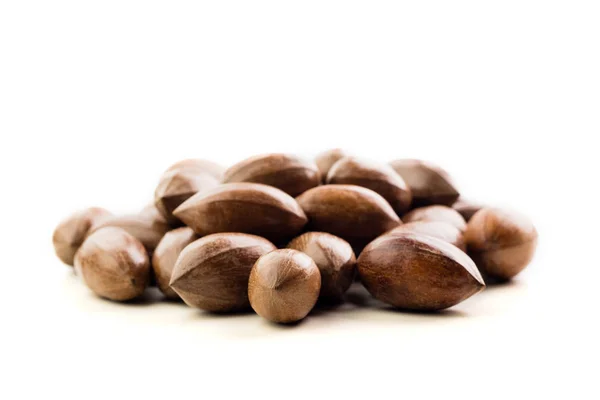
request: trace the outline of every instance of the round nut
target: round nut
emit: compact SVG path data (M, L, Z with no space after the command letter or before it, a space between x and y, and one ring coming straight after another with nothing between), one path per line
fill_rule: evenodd
M440 205L434 205L414 209L403 216L403 222L430 221L434 221L445 222L454 226L462 232L466 229L466 223L463 217L455 210L449 207Z
M289 323L301 320L311 311L317 301L321 285L321 278L318 267L308 255L292 249L284 249L271 252L258 259L251 271L248 287L248 294L252 308L262 317L273 322L282 323Z
M112 214L103 208L93 207L75 213L60 222L53 234L53 243L56 254L64 263L73 266L75 254L85 239L88 233L99 221L112 215Z
M423 234L430 236L435 237L451 244L466 252L466 245L463 233L455 226L446 222L436 221L417 221L405 223L385 234L394 234L407 232L411 232Z
M122 229L113 227L106 227L96 231L87 238L75 256L75 267L78 273L83 279L86 285L97 295L114 301L124 301L133 299L141 295L149 282L150 270L148 255L143 245L134 237Z
M291 241L286 247L300 251L311 257L319 269L321 277L321 284L320 297L335 300L340 299L350 286L354 279L356 270L356 259L352 248L349 243L338 237L324 232L308 232Z
M405 159L391 162L392 167L404 180L411 189L413 199L412 206L419 207L436 204L451 205L458 199L459 193L448 173L438 166L432 163L420 160Z
M315 162L319 170L323 180L325 180L330 169L337 161L349 155L343 150L339 148L328 150L317 155L315 159Z
M533 258L537 244L538 233L530 220L522 214L496 208L483 208L472 217L468 224L465 237L469 254L485 276L497 280L508 280L515 276L527 266Z
M276 249L272 243L265 239L257 236L240 233L221 233L207 236L197 240L185 247L178 258L172 273L170 286L189 306L213 312L230 312L246 310L249 306L248 294L247 290L249 276L253 265L260 256Z
M240 232L254 234L265 237L271 240L288 240L299 233L307 222L306 216L296 201L281 190L270 186L252 183L232 183L221 185L213 189L196 194L186 201L174 211L174 215L195 231L200 236L222 232Z
M297 200L309 219L307 230L327 232L347 240L351 245L359 247L364 245L376 237L397 226L402 222L385 199L375 192L369 189L353 185L325 185L311 189L299 196Z
M249 158L234 165L226 171L223 180L224 183L247 182L259 183L275 187L294 197L302 193L307 190L320 184L321 178L318 168L314 162L302 159L293 155L285 154L266 154Z
M165 234L154 251L152 258L152 266L155 274L158 287L165 296L172 299L180 299L179 295L169 286L175 264L180 254L184 248L198 238L190 227L182 227L170 231Z
M361 282L374 297L397 308L413 310L432 311L444 309L459 303L482 290L485 284L473 261L463 252L456 247L435 237L409 232L403 234L385 235L370 243L358 257L358 269Z
M381 164L352 157L346 157L341 159L332 166L327 176L326 184L350 184L365 187L374 191L382 196L392 207L396 213L401 214L408 210L412 201L412 195L409 188L401 177L396 173L392 167L387 164Z

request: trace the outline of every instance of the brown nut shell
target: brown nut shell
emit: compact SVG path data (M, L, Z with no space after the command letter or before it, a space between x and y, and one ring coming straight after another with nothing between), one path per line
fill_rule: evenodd
M485 276L497 280L509 280L524 269L530 262L534 256L537 245L538 233L530 220L525 216L517 212L493 208L483 208L472 217L467 226L465 237L469 254Z
M175 163L168 168L165 172L165 174L171 171L178 170L193 170L197 173L206 173L212 176L219 181L222 179L225 168L218 164L208 160L200 159L185 159Z
M318 268L314 261L307 254L291 249L280 249L267 254L258 259L251 271L248 287L248 295L252 308L262 317L270 321L280 323L292 323L305 318L317 302L321 285L321 276Z
M321 177L319 171L315 163L311 161L303 159L293 155L275 153L277 154L268 154L251 157L232 166L225 173L223 183L247 182L259 183L275 187L294 197L313 187L320 185Z
M317 155L315 159L315 162L321 174L323 181L325 181L328 173L331 167L339 160L349 155L343 150L339 148L328 150Z
M409 232L403 234L385 235L370 243L358 257L358 269L361 282L374 297L397 308L412 310L429 311L441 310L457 304L482 290L486 286L473 261L463 252L456 247L435 237Z
M462 232L464 232L466 228L466 223L463 217L455 210L449 207L440 205L434 205L417 208L412 210L403 216L403 222L430 221L434 221L445 222L454 226Z
M160 219L154 219L150 218L146 215L141 215L132 215L114 216L106 218L99 222L94 228L90 230L90 234L102 228L111 227L121 228L136 238L142 243L149 253L152 253L162 238L170 229L169 225Z
M348 241L351 245L360 247L387 231L398 226L401 222L387 201L374 191L363 187L352 185L325 185L308 190L296 199L310 220L306 229L313 231L319 231L331 233Z
M447 172L435 164L426 161L410 159L395 160L390 163L392 167L404 180L410 188L412 193L412 207L419 207L436 204L440 204L450 206L458 199L459 193L454 183Z
M87 209L79 211L71 215L60 222L54 231L52 240L56 254L64 263L73 266L75 254L85 239L90 230L103 219L111 216L113 214L102 208L92 207Z
M291 241L286 247L300 251L311 257L319 269L321 277L321 282L320 297L323 298L336 300L342 298L343 294L347 291L354 279L356 271L356 258L352 248L348 242L336 236L322 232L307 232Z
M207 173L194 169L187 169L183 168L169 171L162 176L158 185L155 191L155 206L171 225L178 223L178 219L173 216L173 211L186 200L195 194L199 192L214 188L219 185L219 181Z
M401 214L408 210L412 201L412 195L410 190L402 178L396 173L392 167L387 164L374 162L360 159L353 157L345 157L334 164L329 171L326 180L326 184L350 184L365 187L374 191L382 196L392 207L396 213Z
M295 199L278 189L270 186L253 183L233 183L221 185L213 189L196 194L186 201L174 211L174 215L180 219L200 236L221 232L240 232L254 234L276 241L290 238L298 234L307 222L306 216Z
M198 238L192 229L187 227L182 227L170 231L165 234L154 251L152 258L152 266L156 277L157 285L163 294L167 297L173 299L180 299L179 295L169 286L175 264L180 254L184 248Z
M456 210L464 218L467 223L476 212L483 208L483 205L459 198L451 207Z
M466 245L463 232L457 228L457 227L446 222L434 221L417 221L405 223L385 234L394 234L408 232L413 232L435 237L451 244L466 252Z
M248 309L249 303L247 290L249 276L253 265L260 256L276 249L272 243L265 239L257 236L240 233L221 233L207 236L193 242L182 251L175 265L170 282L171 287L189 306L213 312L233 312Z
M87 286L97 295L115 301L124 301L133 299L141 295L149 282L150 270L148 255L140 241L122 229L114 227L106 227L96 231L87 238L75 256L75 268Z

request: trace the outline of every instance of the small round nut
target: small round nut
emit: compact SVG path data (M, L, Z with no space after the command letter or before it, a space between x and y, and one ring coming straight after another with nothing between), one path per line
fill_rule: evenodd
M56 254L64 263L73 266L75 254L83 242L91 229L92 229L103 219L111 216L112 214L103 208L93 207L75 213L60 222L53 234L53 243Z
M316 303L319 295L321 284L321 278L319 270L316 264L308 255L293 249L281 249L269 253L258 259L251 271L248 289L248 294L252 308L262 317L273 322L282 323L290 323L298 321L306 317Z
M75 259L75 266L77 273L81 276L88 287L97 295L114 301L124 301L133 299L141 295L149 283L150 269L148 255L142 243L123 229L112 227L106 227L96 231L87 238L76 254Z
M511 279L525 268L533 258L537 244L538 233L530 220L525 216L517 212L493 208L483 208L474 215L468 223L465 235L468 252L484 275L495 280L503 281Z

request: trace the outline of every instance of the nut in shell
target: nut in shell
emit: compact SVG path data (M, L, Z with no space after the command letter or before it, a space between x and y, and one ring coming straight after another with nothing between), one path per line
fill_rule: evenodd
M142 294L149 282L150 270L148 255L143 245L134 237L122 229L113 227L106 227L96 231L87 238L75 256L75 267L78 273L89 288L97 295L111 300L122 301L134 299Z
M321 284L321 278L319 270L312 258L301 252L291 249L281 249L269 253L258 259L251 271L248 287L248 294L252 308L262 317L270 321L280 323L292 323L305 318L315 305L319 296Z
M250 182L263 184L273 186L281 190L294 197L302 193L307 190L320 184L321 178L320 173L315 163L293 155L276 153L261 155L249 158L234 165L226 171L223 180L224 183L244 182Z
M178 258L172 273L170 286L189 306L213 312L234 312L248 309L249 303L247 290L249 276L253 265L260 256L276 249L272 243L265 239L257 236L240 233L221 233L207 236L197 240L185 247Z
M144 215L135 215L114 216L103 219L94 228L90 230L90 234L100 229L107 227L112 227L121 228L140 241L151 255L152 253L164 235L170 228L168 224L159 219L151 219Z
M409 232L403 234L385 235L370 243L358 257L358 270L361 281L369 292L377 299L400 309L427 311L434 311L452 307L482 290L486 286L473 261L463 252L456 247L435 237Z
M343 150L339 148L334 148L321 153L316 156L315 162L320 172L323 180L325 180L331 167L339 160L350 155Z
M435 237L449 243L466 252L466 245L463 232L453 225L446 222L436 221L417 221L413 222L409 222L401 225L386 234L395 234L409 232L413 232Z
M417 208L412 210L402 217L404 222L429 221L434 221L445 222L454 226L462 232L466 229L466 223L463 217L455 210L449 207L440 205L433 205Z
M85 239L88 233L102 220L113 215L104 208L92 207L87 209L76 212L60 222L53 234L53 243L56 254L64 263L73 266L75 254Z
M404 159L390 162L392 167L404 180L410 188L412 193L412 207L420 207L429 205L440 204L450 206L458 199L459 193L455 184L447 172L440 167L430 162L420 160L408 159Z
M169 285L174 267L179 256L183 249L198 238L190 227L182 227L170 231L165 234L154 251L152 258L152 266L155 274L158 287L165 296L171 299L179 299L179 296Z

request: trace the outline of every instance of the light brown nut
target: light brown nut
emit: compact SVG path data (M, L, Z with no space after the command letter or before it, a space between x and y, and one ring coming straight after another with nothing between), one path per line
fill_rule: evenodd
M259 183L276 187L293 197L297 196L307 190L320 184L321 178L319 171L315 163L311 161L303 159L293 155L275 153L277 154L268 154L251 157L232 166L225 173L223 183L247 182Z
M466 222L469 222L473 215L483 207L483 205L459 198L452 206L452 208L459 212Z
M472 217L468 224L465 237L469 254L473 259L486 278L490 278L501 281L510 279L523 270L530 262L534 256L537 245L538 233L530 220L525 216L517 212L493 208L483 208Z
M434 221L445 222L454 226L462 232L466 229L466 223L463 217L455 210L449 207L440 205L434 205L417 208L412 210L403 216L403 222L430 221Z
M486 286L473 261L463 252L453 245L428 235L407 232L403 234L385 235L370 243L358 257L358 269L361 282L374 297L397 308L412 310L429 311L441 310L455 305L482 290Z
M146 215L133 215L114 216L103 219L90 230L89 234L106 227L115 227L123 229L141 242L149 253L152 253L164 235L170 229L169 225L160 219L154 219L150 218Z
M420 160L404 159L390 162L392 167L404 180L410 188L412 193L412 207L419 207L436 204L451 205L458 199L459 193L454 183L447 172L435 164Z
M169 171L162 176L158 185L155 191L155 206L171 225L173 225L180 221L172 215L174 210L186 200L195 194L215 187L219 185L219 181L207 173L194 169L187 169L183 168Z
M79 211L71 215L60 222L53 233L53 243L56 254L64 263L72 266L74 261L75 254L85 239L90 230L103 219L113 215L103 208L92 207L87 209Z
M286 240L298 234L307 222L306 216L296 201L281 190L270 186L253 183L233 183L222 185L213 189L196 194L185 202L174 211L174 215L180 219L200 236L221 232L241 232L259 235L275 241Z
M248 279L253 265L260 256L276 249L272 243L261 237L239 233L221 233L207 236L193 242L183 249L177 261L171 277L170 286L189 306L213 312L232 312L245 310L249 308L248 291Z
M134 237L122 229L113 227L106 227L96 231L87 238L75 256L75 268L87 286L97 295L114 301L124 301L133 299L141 295L149 282L150 270L148 255L143 245Z
M319 269L321 276L321 286L320 297L328 299L336 300L340 299L350 286L354 279L356 270L356 259L352 248L348 242L336 236L322 232L307 232L291 241L287 247L293 249L303 252L313 259Z
M225 168L218 164L208 160L200 159L186 159L175 163L168 168L165 172L165 174L171 171L178 170L193 170L197 173L207 173L212 176L219 181L222 179Z
M390 165L360 159L353 157L346 157L341 159L332 166L327 176L326 184L350 184L365 187L374 191L382 196L392 207L396 213L401 214L408 210L412 201L412 195L409 188L404 181L394 170Z
M446 222L436 221L417 221L405 223L385 234L392 234L408 232L413 232L435 237L451 244L466 252L466 244L464 238L463 232L457 228L457 227Z
M273 322L282 323L289 323L301 320L311 311L317 301L321 285L321 277L318 269L314 261L304 253L290 249L283 249L271 252L258 259L251 271L248 287L248 294L252 308L262 317Z
M315 162L321 174L323 180L325 180L330 169L337 161L349 155L343 150L339 148L328 150L317 155L315 159Z
M397 226L402 222L385 199L375 192L369 189L353 185L325 185L311 189L300 196L296 199L310 220L306 228L311 231L319 231L331 233L348 241L351 245L359 247L364 245L376 237Z
M179 296L169 285L174 267L178 257L184 248L198 238L191 228L187 227L182 227L170 231L165 234L154 251L152 258L152 266L156 277L157 285L163 294L167 297L173 299L179 299Z

